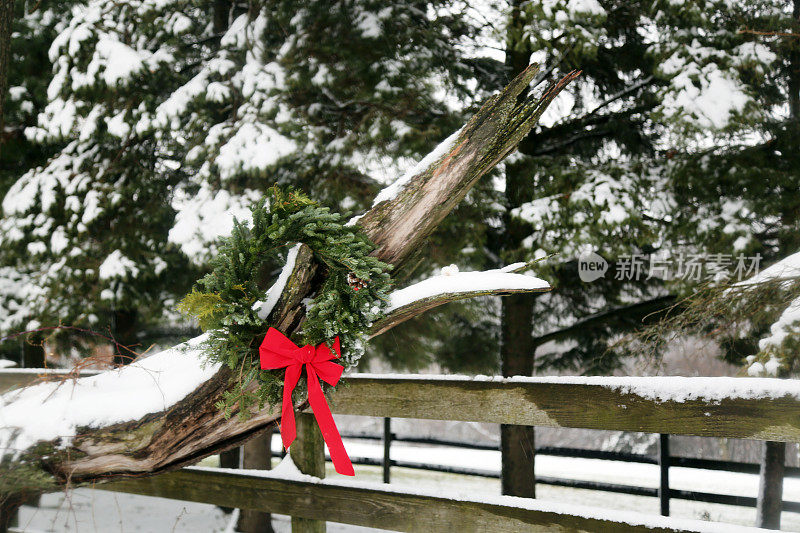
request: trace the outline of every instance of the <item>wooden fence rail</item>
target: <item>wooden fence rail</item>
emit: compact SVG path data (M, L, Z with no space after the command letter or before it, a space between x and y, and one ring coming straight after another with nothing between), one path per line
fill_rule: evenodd
M783 442L800 440L800 382L768 379L736 378L641 378L485 379L445 376L406 376L388 377L351 375L332 395L330 404L334 413L364 416L469 421L521 425L599 429L753 439ZM555 510L535 500L505 499L497 503L457 499L337 483L203 471L195 469L143 479L129 480L107 486L112 489L291 515L308 520L298 522L303 531L320 531L320 519L406 531L467 530L493 530L666 531L667 523L635 518L636 525L620 518L620 513L607 516L571 513L563 506ZM0 391L36 381L41 370L0 371ZM669 529L730 531L730 525L672 521ZM315 444L317 454L321 453L322 442Z
M800 381L794 395L786 393L786 380L741 378L618 378L619 386L605 386L593 382L575 383L570 378L561 383L553 379L487 380L430 376L396 377L374 377L352 376L347 378L347 384L332 395L331 406L334 413L380 417L450 420L538 426L613 430L766 440L790 442L800 441ZM645 393L647 383L657 384L662 380L680 384L680 393L687 397L703 397L716 380L740 383L741 395L714 399L661 400L654 396L665 392L655 387L652 394ZM754 384L750 388L742 386L748 382Z
M180 471L147 478L126 480L98 487L107 490L169 498L283 514L320 521L324 520L397 531L428 532L448 531L471 532L589 531L596 532L664 532L685 531L730 532L731 525L689 520L678 520L627 512L604 511L565 504L555 504L520 498L498 496L489 500L483 500L460 496L444 497L440 491L420 491L408 492L392 490L381 484L359 484L346 481L312 480L279 477L281 473L254 475L216 469L188 467Z
M521 425L599 429L793 442L800 441L800 381L793 387L787 387L787 380L752 378L611 378L614 386L601 385L598 380L581 381L568 378L561 383L554 379L478 379L444 376L379 377L353 375L346 377L344 382L332 395L330 405L333 413L379 417L449 420ZM32 383L44 377L67 375L66 371L33 369L0 370L0 391ZM730 397L706 399L659 399L665 392L656 385L668 381L686 397L703 398L715 383L739 383ZM651 383L655 385L650 394L646 386Z
M667 447L659 447L659 458L641 454L577 448L555 447L536 447L535 455L577 458L659 465L659 489L632 485L541 476L536 476L536 484L575 488L659 498L663 516L669 516L669 500L674 499L748 507L757 507L757 498L724 494L672 489L669 485L669 469L679 467L753 474L760 474L762 464L694 458L668 455ZM383 448L383 458L361 457L350 457L354 465L382 466L384 483L390 482L392 467L492 478L501 478L499 470L390 459L391 445L396 442L492 451L500 451L499 445L490 445L435 438L419 438L399 437L390 431L391 418L384 418L384 436L361 434L342 434L345 439L381 441ZM773 481L777 485L782 484L784 477L800 477L800 467L785 467L782 476L776 476ZM782 501L780 510L800 513L800 501ZM660 435L660 441L668 441L668 435ZM282 457L283 451L276 453ZM666 464L669 468L662 468Z

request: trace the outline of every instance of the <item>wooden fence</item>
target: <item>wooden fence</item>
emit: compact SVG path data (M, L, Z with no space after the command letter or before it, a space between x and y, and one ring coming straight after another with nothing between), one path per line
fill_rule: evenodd
M708 400L671 398L623 387L610 387L597 383L576 383L572 380L479 380L429 376L399 377L351 376L333 395L330 404L334 413L365 416L467 421L557 427L567 427L754 439L784 442L800 440L800 397L785 389L786 382L740 379L742 394ZM294 531L324 531L324 520L402 531L731 531L730 525L594 509L511 497L475 498L443 494L439 491L401 491L386 485L317 479L324 476L323 442L310 414L298 416L298 440L290 452L299 470L316 478L282 472L258 474L213 469L191 468L154 477L130 479L97 487L109 490L157 496L291 515ZM0 389L29 382L38 374L37 370L0 372ZM705 398L708 378L686 378L681 387L686 398Z
M550 456L655 465L659 466L659 488L594 481L578 480L544 476L535 476L538 484L658 498L662 516L670 516L670 499L748 507L757 507L758 503L755 497L675 489L671 488L669 482L669 468L674 467L753 474L759 475L761 464L743 462L674 456L669 453L669 435L661 433L656 457L646 454L563 447L536 447L535 456ZM391 431L391 418L385 418L383 435L355 434L344 434L343 438L355 440L381 441L384 456L380 459L369 457L351 457L353 464L362 465L381 466L384 484L391 481L391 467L491 478L500 478L500 470L494 469L445 465L425 462L390 459L391 447L394 442L489 451L500 451L499 445L489 445L435 438L419 438L399 437ZM786 467L781 477L772 478L766 481L777 486L782 486L784 477L800 478L800 467ZM800 513L800 501L782 501L782 510ZM283 457L282 451L276 454Z

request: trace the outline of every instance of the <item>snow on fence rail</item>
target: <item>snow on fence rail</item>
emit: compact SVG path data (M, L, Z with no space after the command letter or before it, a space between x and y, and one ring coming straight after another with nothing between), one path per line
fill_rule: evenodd
M649 432L789 441L800 441L800 381L755 378L509 378L414 375L361 375L352 375L331 396L333 413L382 417L431 419ZM645 515L595 511L507 497L484 500L394 490L378 485L326 481L306 476L215 471L192 468L148 478L130 479L102 486L111 490L153 495L284 514L306 518L401 530L437 530L442 529L488 530L573 529L587 531L734 531L735 526L649 517ZM299 433L293 450L312 463L323 461L310 469L324 472L323 443L308 430ZM45 372L36 369L0 370L0 391L35 382ZM301 470L311 471L301 460ZM63 372L45 371L52 376Z
M600 429L783 441L800 441L800 381L759 378L680 378L672 377L638 378L528 378L524 377L508 378L415 375L375 376L362 374L349 377L346 385L334 393L330 404L334 413L383 417L451 420L523 425Z
M393 489L381 483L341 480L326 480L300 474L290 461L288 469L284 462L272 471L241 471L224 469L191 467L152 478L131 479L109 485L110 490L177 499L284 514L315 520L324 520L398 531L527 531L670 532L680 531L728 533L766 531L754 528L686 519L671 519L632 512L602 510L590 507L505 496L483 497L432 490Z
M576 377L514 378L423 375L384 375L352 374L332 394L330 405L333 413L381 417L450 420L538 426L615 430L793 442L800 441L800 380L761 378L697 377ZM34 382L44 374L54 376L63 372L34 369L0 370L0 391Z

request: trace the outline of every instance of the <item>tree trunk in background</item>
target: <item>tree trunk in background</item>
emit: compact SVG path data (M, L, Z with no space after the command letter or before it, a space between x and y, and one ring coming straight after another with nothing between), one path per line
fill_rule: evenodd
M246 443L241 448L243 452L242 463L242 469L254 469L267 470L271 469L271 461L272 457L271 446L273 432L271 427ZM237 524L237 531L244 533L273 533L270 514L251 510L242 510Z
M14 0L0 0L0 146L5 141L5 134L4 107L8 85L8 72L11 59L10 49L11 43L12 26L14 11Z
M533 353L535 348L531 332L532 303L528 295L513 295L503 299L502 314L502 343L501 348L502 370L503 376L523 375L528 376L533 374ZM534 473L535 451L534 427L526 426L501 425L501 485L503 494L531 498L535 497L535 477Z
M532 331L533 295L513 295L502 300L501 366L503 376L523 375L532 376L535 346ZM535 497L535 433L533 427L501 425L501 488L503 494L524 497ZM511 5L511 15L507 31L506 54L506 63L509 79L513 78L528 66L530 54L530 44L524 33L524 21L521 8L523 0L514 0ZM530 227L518 220L514 220L507 214L504 221L504 231L500 240L502 248L500 256L509 263L523 258L509 256L522 248L523 240L530 235ZM509 211L528 200L525 193L530 177L520 165L506 164L506 202ZM524 98L528 91L524 91L518 98Z
M113 315L114 325L113 330L114 338L117 344L115 347L114 364L127 364L133 361L139 351L138 340L136 335L138 327L138 314L136 310L128 310L124 309L114 311Z
M231 8L231 4L230 0L214 0L213 5L213 30L214 34L220 34L226 31L228 27L230 8Z
M800 119L800 43L795 42L792 50L789 54L789 75L788 92L790 116L795 120ZM792 17L794 22L791 32L800 32L800 0L794 0Z
M236 469L240 468L241 452L241 447L237 447L224 451L219 454L219 468L229 468ZM229 514L233 512L234 508L226 507L219 507L224 513Z
M45 359L44 340L40 335L32 334L23 339L22 344L22 366L26 368L45 368Z

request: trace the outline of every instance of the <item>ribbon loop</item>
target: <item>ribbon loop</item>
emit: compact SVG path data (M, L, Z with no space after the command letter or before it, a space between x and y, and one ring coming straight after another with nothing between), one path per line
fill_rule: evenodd
M275 328L270 327L259 349L261 369L273 369L286 368L283 393L281 435L284 446L287 450L296 438L296 426L292 398L292 392L296 386L305 367L308 384L308 400L329 451L336 472L345 475L354 476L354 469L348 456L319 382L320 379L333 386L338 383L344 368L330 360L341 356L340 342L337 336L334 341L333 351L323 343L316 347L309 345L300 348Z

